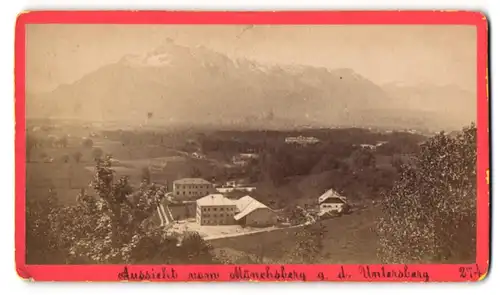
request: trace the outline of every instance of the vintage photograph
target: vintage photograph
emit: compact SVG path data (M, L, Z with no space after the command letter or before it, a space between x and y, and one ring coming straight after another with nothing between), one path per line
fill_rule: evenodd
M27 24L26 33L26 261L27 265L138 264L216 264L468 264L476 262L477 168L476 120L477 116L477 27L464 25L167 25Z

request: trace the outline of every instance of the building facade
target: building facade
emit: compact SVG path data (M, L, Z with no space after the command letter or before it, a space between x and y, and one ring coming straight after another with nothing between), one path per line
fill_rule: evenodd
M276 213L272 210L266 207L267 208L257 208L247 213L235 215L235 220L240 224L244 226L257 227L266 227L275 225L278 221L278 217Z
M194 200L208 195L214 192L214 188L212 183L200 178L183 178L185 179L180 179L173 182L173 198L181 200L190 200L188 199Z
M196 222L203 226L208 225L229 225L236 224L234 217L237 213L238 209L234 201L229 199L225 197L221 194L210 194L196 201L197 208L196 209Z
M237 223L243 226L260 227L265 227L275 225L278 221L278 216L275 211L263 204L249 196L245 196L236 201L236 205L238 209L238 213L234 217Z
M313 144L320 142L318 141L320 140L314 137L309 137L299 136L297 137L287 137L285 140L286 143L291 144L298 144L302 145Z
M341 196L337 193L331 189L330 189L318 198L319 208L320 208L320 212L330 212L328 211L337 212L341 212L347 205L347 200L345 197Z
M196 219L197 223L203 226L212 225L231 225L238 224L243 226L260 227L265 227L275 225L278 221L278 214L273 210L249 196L242 197L238 200L232 200L225 197L221 194L211 194L196 201Z

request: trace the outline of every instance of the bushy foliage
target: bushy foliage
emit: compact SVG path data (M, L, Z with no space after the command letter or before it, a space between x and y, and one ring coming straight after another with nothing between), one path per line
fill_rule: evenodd
M141 171L141 177L143 181L149 184L151 181L151 172L149 168L150 167L143 167Z
M93 143L94 144L92 139L88 138L85 138L82 142L82 146L89 149L93 147Z
M305 226L295 233L295 245L290 249L287 252L285 260L289 263L296 263L309 264L321 262L322 261L318 261L321 256L324 246L324 237L327 231L326 226L320 222Z
M65 242L58 236L59 220L59 214L62 207L58 202L56 194L49 190L48 197L35 201L28 201L26 205L26 247L27 263L32 264L57 264L64 263L65 259L60 250Z
M362 148L354 151L351 156L353 163L354 167L358 169L371 168L375 166L376 164L376 159L373 152L370 150L366 148Z
M103 152L102 149L98 148L94 148L92 151L92 155L95 160L99 159L103 156Z
M412 165L404 165L400 180L396 182L391 192L386 195L383 205L384 216L380 219L377 230L380 236L379 250L382 261L390 263L433 262L448 262L469 260L474 262L476 245L476 127L471 125L455 136L446 135L442 133L432 138L422 145L420 152Z

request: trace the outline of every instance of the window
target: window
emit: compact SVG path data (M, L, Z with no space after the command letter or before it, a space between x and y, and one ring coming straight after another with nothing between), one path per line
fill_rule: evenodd
M181 194L179 193L181 192L177 191L177 195Z
M224 214L220 214L220 217L224 217Z

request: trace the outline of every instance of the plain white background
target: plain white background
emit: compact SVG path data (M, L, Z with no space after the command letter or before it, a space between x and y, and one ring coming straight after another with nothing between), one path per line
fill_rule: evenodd
M408 0L404 1L376 0L351 0L347 1L329 0L324 1L316 0L301 1L259 0L238 1L234 0L180 0L172 1L150 0L21 0L19 1L5 1L0 13L2 49L0 68L1 97L0 102L0 127L2 139L0 157L1 202L0 245L0 282L3 287L2 294L25 294L29 293L50 294L93 294L108 293L133 294L149 292L176 293L196 292L205 295L217 294L228 292L244 295L259 292L271 294L276 293L301 293L306 292L325 293L348 292L354 294L378 292L386 294L439 294L445 292L456 294L469 294L473 292L484 292L488 294L499 285L497 280L500 276L493 262L487 279L480 283L436 284L328 283L283 283L279 284L249 283L221 283L213 284L191 283L169 283L165 285L157 283L31 283L21 280L15 272L14 251L14 133L15 126L14 113L14 34L16 17L19 12L29 10L60 10L69 9L92 10L104 9L125 10L286 10L419 10L427 9L478 10L486 13L489 20L491 52L495 52L498 37L494 24L500 16L498 0L454 0ZM490 56L492 77L489 82L493 85L498 84L495 74L498 65ZM497 159L493 158L492 176L496 175ZM499 235L497 223L498 218L494 218L493 227ZM495 126L495 119L492 114L492 131L496 131ZM492 112L494 115L496 106L493 97ZM493 251L494 253L496 236L493 232ZM499 211L496 201L493 205ZM495 138L493 134L493 146L495 146Z

